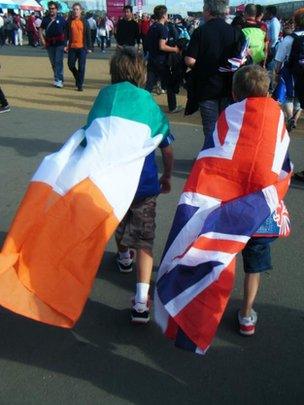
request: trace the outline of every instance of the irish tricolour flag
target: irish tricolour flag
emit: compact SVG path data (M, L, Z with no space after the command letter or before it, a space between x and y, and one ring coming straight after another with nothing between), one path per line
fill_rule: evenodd
M89 115L87 125L73 134L58 152L45 157L32 179L11 226L0 255L0 305L20 314L42 322L64 327L72 327L79 317L88 296L106 244L128 209L134 197L138 184L145 157L154 150L169 130L167 119L148 92L126 82L107 87L100 92Z

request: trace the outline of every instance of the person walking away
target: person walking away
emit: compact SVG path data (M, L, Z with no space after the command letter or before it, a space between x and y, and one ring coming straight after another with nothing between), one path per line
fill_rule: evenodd
M105 53L105 47L108 36L107 29L106 21L105 17L101 17L99 21L98 28L97 33L98 31L98 37L100 45L101 51L103 53Z
M69 19L67 24L66 37L69 45L65 48L68 52L68 66L73 75L75 79L75 84L78 91L83 91L83 87L85 72L86 59L87 55L87 51L91 46L91 40L90 29L89 25L83 16L83 11L82 7L80 3L74 3L72 7L72 15ZM78 67L76 69L76 63L78 63Z
M297 115L297 108L304 109L304 7L296 11L294 16L295 26L295 32L290 36L286 36L282 43L282 47L279 47L275 59L277 63L276 69L279 70L281 61L284 60L284 54L288 59L287 66L289 71L292 76L294 85L294 95L299 104L295 109L293 116L288 123L289 128L292 129L296 124L295 120ZM295 173L294 177L298 180L304 182L304 169L302 171Z
M238 54L246 40L241 30L237 27L232 26L226 23L225 20L228 1L216 0L205 0L204 4L203 13L205 23L194 31L189 44L185 59L186 65L192 69L193 91L195 99L199 107L202 119L203 130L205 138L203 148L206 149L214 146L212 134L215 128L216 122L220 114L232 101L231 97L232 85L232 73L226 72L227 73L220 72L219 68L225 65L227 60L234 57Z
M169 53L179 53L180 51L177 46L168 46L169 32L166 24L168 20L168 14L167 7L163 5L159 5L154 8L154 17L156 21L154 23L151 27L147 35L148 64L147 67L148 71L147 76L146 90L151 92L159 80L161 83L161 88L167 90L167 98L169 113L176 113L182 110L182 107L177 105L176 95L174 90L170 85L169 80L170 72L168 64Z
M97 32L97 25L96 21L93 16L93 14L89 14L88 22L90 28L91 42L91 50L94 51L94 45L96 40Z
M267 6L265 10L265 20L267 24L269 44L268 49L268 56L266 64L267 69L269 72L271 79L270 90L272 91L274 87L274 59L276 51L276 48L278 44L281 30L281 25L277 17L277 10L276 6Z
M140 23L140 36L142 43L143 48L143 52L146 57L147 53L147 35L150 28L150 20L147 14L145 12L142 17L142 19Z
M298 120L301 114L301 108L299 100L295 94L295 78L289 67L294 63L293 61L289 64L290 55L294 41L298 36L302 37L304 33L304 26L301 26L301 20L297 17L299 25L295 26L293 19L289 20L284 23L283 30L284 39L279 43L276 51L274 68L276 76L276 81L277 85L272 95L273 98L281 103L286 119L286 125L289 132L296 128Z
M38 45L39 38L39 34L35 24L35 16L33 12L30 16L28 16L26 24L26 29L28 36L29 45L33 47L37 47Z
M261 274L272 269L270 244L278 238L289 234L289 225L288 212L283 202L281 201L277 210L273 212L249 240L242 252L244 272L245 272L243 301L240 309L238 313L239 333L245 336L252 336L255 332L258 317L253 308L260 284ZM233 85L232 90L235 103L245 100L258 104L258 99L263 104L269 96L269 89L270 79L266 70L259 66L253 65L249 65L238 70L233 77ZM273 120L272 114L274 110L270 112L266 109L263 123L261 124L258 117L247 122L247 131L254 133L260 124L260 134L265 133L265 128L269 128L267 124ZM277 132L273 131L274 145L276 141ZM267 152L261 148L260 153ZM271 107L270 99L268 103ZM270 141L269 143L264 145L271 145Z
M108 35L107 38L106 44L106 48L110 48L111 46L111 42L114 31L114 25L112 20L107 16L106 17L106 30Z
M15 14L13 18L14 28L14 41L16 46L22 46L23 44L23 33L22 28L21 19L20 15L16 14Z
M261 25L256 19L257 10L255 4L247 4L245 8L245 15L244 13L245 21L242 30L249 44L250 53L253 63L261 65L264 68L266 64L267 50L267 32L265 29L265 25Z
M48 15L43 18L41 25L39 29L39 33L41 45L45 47L47 51L53 71L54 75L54 79L53 84L56 88L62 88L64 80L64 69L63 62L64 56L65 38L66 20L62 16L58 15L58 3L51 0L48 4Z
M5 31L7 40L9 45L14 45L14 39L15 41L14 34L14 29L13 16L9 13L8 13L5 20Z
M140 39L139 28L138 23L134 19L133 14L133 10L132 6L128 5L123 8L124 18L118 21L116 28L116 40L119 47L128 46L135 47L135 45L140 43Z
M147 156L144 162L137 190L133 201L128 211L118 227L115 236L118 250L117 259L117 265L120 273L128 273L132 271L133 265L133 259L129 248L136 249L136 258L137 278L136 291L131 310L131 322L145 324L150 321L150 305L149 294L153 265L153 244L155 236L155 224L157 196L161 193L169 193L171 189L171 178L173 162L173 152L172 147L173 137L170 132L167 120L158 106L154 116L154 126L159 127L165 124L167 128L165 135L159 146L162 156L163 174L159 180L155 152ZM133 86L140 87L144 85L146 78L146 68L143 59L131 49L125 48L117 51L111 62L110 71L112 84L120 83L126 86ZM132 113L137 116L138 112L130 110L127 114L130 120Z

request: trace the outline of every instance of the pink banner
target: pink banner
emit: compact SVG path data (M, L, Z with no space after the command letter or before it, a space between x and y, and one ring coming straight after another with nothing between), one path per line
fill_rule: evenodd
M123 8L127 2L126 0L107 0L107 13L108 17L115 17L115 19L118 19L120 16L121 18Z

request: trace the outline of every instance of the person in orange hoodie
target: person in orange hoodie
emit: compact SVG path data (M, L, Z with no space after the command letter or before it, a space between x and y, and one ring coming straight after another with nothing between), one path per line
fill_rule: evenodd
M88 23L85 19L83 15L83 9L80 3L74 3L72 7L72 14L68 21L66 37L68 44L66 48L68 52L68 66L73 75L75 79L75 84L78 91L83 91L83 87L87 52L91 47L91 43L90 28ZM78 68L76 68L76 62L78 62Z

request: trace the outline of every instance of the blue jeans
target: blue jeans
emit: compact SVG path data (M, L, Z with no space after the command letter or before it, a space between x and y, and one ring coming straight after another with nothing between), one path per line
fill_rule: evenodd
M207 149L213 147L214 147L213 134L217 120L220 114L225 108L231 104L231 100L227 96L219 99L205 100L200 101L199 106L202 119L203 130L205 139L204 138L204 142L203 149Z
M87 51L85 48L70 48L68 54L68 66L71 72L72 72L75 79L75 83L78 88L82 88L84 80ZM78 60L78 70L76 67L76 63Z
M54 74L54 80L57 81L64 81L63 74L63 68L64 50L64 46L49 46L47 49L48 54L52 67Z

